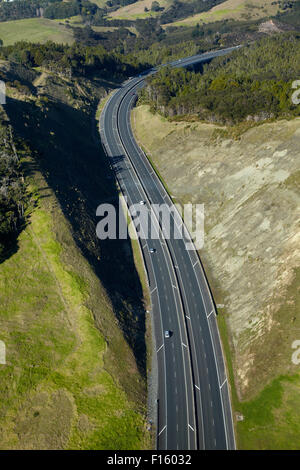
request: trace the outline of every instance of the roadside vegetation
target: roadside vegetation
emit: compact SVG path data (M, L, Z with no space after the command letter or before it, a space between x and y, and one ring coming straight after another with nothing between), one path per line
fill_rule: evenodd
M84 75L91 77L95 75L102 78L113 80L119 80L131 74L137 73L141 65L136 65L126 60L123 61L120 54L108 54L103 47L91 47L79 45L70 46L64 45L59 45L49 41L45 45L22 42L18 42L12 46L2 47L0 50L0 58L15 62L28 67L42 67L50 72L56 72L63 76L68 77Z
M149 103L153 112L158 111L168 117L192 115L197 119L224 124L235 124L244 120L257 121L273 118L299 115L299 106L292 103L291 96L292 84L296 77L300 77L300 36L296 34L288 34L263 39L256 43L244 47L225 57L214 59L211 64L205 66L202 73L191 72L183 69L164 68L154 76L147 79L147 86L141 93L140 101Z

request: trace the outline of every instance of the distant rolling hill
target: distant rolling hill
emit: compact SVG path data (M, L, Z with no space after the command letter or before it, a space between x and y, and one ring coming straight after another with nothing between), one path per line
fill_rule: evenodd
M275 15L282 10L283 3L272 0L251 0L247 1L241 0L226 0L214 5L206 11L192 15L188 14L181 19L172 24L188 26L201 22L208 23L226 19L245 20L253 20ZM109 17L116 19L121 19L134 20L139 18L156 17L170 9L177 2L173 0L161 0L157 3L165 10L161 12L151 12L152 0L140 0L129 5L120 8L110 13ZM185 0L181 0L181 3L194 3L196 8L201 2L199 1ZM145 11L146 7L149 11Z
M188 17L175 23L176 25L189 26L199 23L209 23L226 19L243 20L257 20L257 19L275 15L279 12L282 11L280 7L280 2L274 2L274 0L250 0L247 2L243 0L227 0L215 6L208 11L191 16Z

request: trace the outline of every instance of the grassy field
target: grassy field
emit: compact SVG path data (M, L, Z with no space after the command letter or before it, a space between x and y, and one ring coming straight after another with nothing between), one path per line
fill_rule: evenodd
M0 22L0 38L2 39L5 46L13 44L18 41L45 42L49 40L59 43L66 43L70 44L74 42L72 31L67 29L64 25L60 25L55 21L43 18L34 18L32 19L27 19L5 22Z
M253 20L276 14L279 9L278 5L272 5L273 0L268 0L264 1L260 0L249 0L247 3L243 0L228 0L223 3L216 6L207 12L197 14L182 20L170 24L170 25L183 26L188 26L195 25L198 23L209 23L217 21L221 21L226 19L243 20ZM166 27L169 25L163 25Z
M243 449L300 449L299 437L300 429L300 367L292 363L292 342L299 338L299 314L300 302L299 289L300 271L296 268L288 274L280 275L281 253L287 253L289 266L297 265L297 252L286 243L286 239L297 239L292 224L288 224L279 237L281 220L294 217L296 208L293 203L299 181L299 172L295 171L294 159L299 145L299 119L255 126L247 130L236 139L224 133L226 129L206 123L180 121L174 122L150 113L148 107L143 105L134 109L132 121L139 141L180 203L189 202L205 203L205 245L201 255L216 303L220 304L218 323L224 349L230 381L238 448ZM285 167L291 174L283 183L277 184L267 180L267 172L262 175L262 184L256 195L249 186L254 183L247 179L248 196L231 187L233 182L253 161L258 164L261 152L274 163L274 175L277 168L279 144L286 148ZM274 206L275 230L271 230L271 241L267 231L260 236L258 243L249 230L241 231L241 240L233 235L237 229L232 225L234 221L241 226L261 209L257 203L253 208L253 201L260 200L269 212L263 214L265 218L271 219L272 197L282 204L281 213L283 217L278 217L278 208ZM230 263L237 263L237 253L241 247L250 246L257 266L254 274L248 261L237 267L237 273L232 290L237 289L236 295L230 294L228 280L234 268L229 268ZM239 203L243 198L243 212L234 212L234 217L230 217L230 203L236 190ZM216 229L227 218L231 229L227 232L226 223L220 227L220 244L211 237L218 237ZM245 297L245 316L241 315L242 308L237 303ZM272 275L273 269L269 259L276 265L276 276ZM258 329L257 323L267 323L264 328ZM241 180L240 187L243 192L246 187ZM235 311L239 311L237 319L233 321ZM217 140L216 133L225 135ZM249 247L245 255L251 257ZM267 171L260 167L260 173ZM274 142L274 134L279 139ZM225 272L223 265L229 266ZM283 161L279 163L281 171ZM267 148L271 149L266 156Z
M131 20L147 18L152 16L153 17L160 15L160 12L151 12L151 6L153 0L142 0L135 3L128 5L110 13L109 17L116 19L126 19ZM173 3L172 0L160 0L159 2L160 6L166 8ZM145 7L147 7L149 11L147 12L144 11Z

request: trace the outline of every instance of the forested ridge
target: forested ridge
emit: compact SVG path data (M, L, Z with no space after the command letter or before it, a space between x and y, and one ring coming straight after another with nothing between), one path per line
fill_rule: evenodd
M136 62L134 58L130 57L127 58L117 53L108 53L102 46L92 47L75 44L70 46L64 45L59 45L49 41L45 44L38 44L23 42L16 43L13 46L1 47L0 52L0 58L19 63L28 67L35 67L42 66L48 70L60 73L67 76L78 75L85 75L90 76L94 74L103 78L120 80L136 73L143 68L142 64Z
M11 2L0 2L0 21L5 21L40 16L50 19L65 19L63 25L68 31L68 36L73 36L75 41L83 46L102 46L106 51L135 56L134 61L156 65L174 59L199 52L243 43L256 40L265 34L260 30L261 19L245 21L224 20L206 24L202 23L194 26L180 27L170 25L173 21L186 15L189 8L196 8L195 12L204 8L209 10L216 2L214 0L183 3L177 0L164 9L160 8L160 16L140 18L135 20L108 18L108 13L117 7L114 3L108 2L100 7L89 0L72 0L68 2L63 2L59 0L15 0ZM286 4L288 9L277 15L275 21L281 31L300 28L300 0ZM99 31L98 27L109 27L105 30ZM171 23L167 28L162 25L166 23ZM5 43L5 38L0 37L0 44L2 39Z
M299 106L294 105L291 99L292 91L292 82L300 77L300 35L291 33L263 39L256 43L242 48L230 55L214 59L211 63L204 66L203 73L197 73L182 69L164 68L154 76L147 79L147 87L141 93L140 100L149 103L153 111L158 111L164 115L169 117L181 115L194 115L201 119L223 123L233 124L246 119L259 121L264 119L283 116L299 115Z

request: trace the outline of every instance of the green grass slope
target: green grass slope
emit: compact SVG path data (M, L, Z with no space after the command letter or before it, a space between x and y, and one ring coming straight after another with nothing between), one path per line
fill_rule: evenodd
M19 41L43 42L52 41L58 43L66 43L70 44L74 42L72 30L61 24L55 21L44 18L32 18L5 22L0 22L0 38L2 39L5 46L13 44Z
M28 227L23 231L18 240L18 251L3 263L0 270L0 293L6 299L1 311L1 338L7 346L7 365L1 365L1 421L0 432L2 449L133 449L146 447L143 417L137 411L115 379L105 368L105 356L111 353L102 334L96 329L93 316L97 311L86 306L89 295L98 295L98 315L112 317L111 308L101 286L74 245L69 229L53 195L47 188L43 193L44 199L38 199L38 206L33 210ZM38 184L41 189L46 188L45 182L35 176L31 184ZM57 241L58 231L65 241Z

